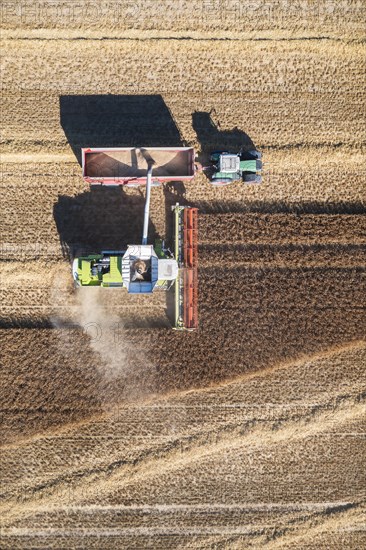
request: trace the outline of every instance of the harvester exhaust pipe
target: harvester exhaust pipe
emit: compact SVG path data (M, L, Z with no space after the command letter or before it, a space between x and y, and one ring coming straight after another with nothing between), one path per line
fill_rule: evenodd
M146 196L144 214L144 220L143 231L142 244L145 245L147 244L148 230L149 221L150 199L151 192L152 178L153 163L151 161L148 166L147 176L146 191Z

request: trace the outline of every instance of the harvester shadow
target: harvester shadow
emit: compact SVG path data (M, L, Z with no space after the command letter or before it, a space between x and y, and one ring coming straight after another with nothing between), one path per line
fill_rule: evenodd
M145 198L143 190L137 189L127 193L120 187L114 187L106 189L102 187L96 187L75 196L60 195L54 206L54 217L57 228L64 257L70 260L77 255L82 255L103 250L125 250L129 244L139 242L142 234ZM156 228L149 220L149 234L152 240L157 237Z
M256 149L255 145L251 138L242 130L236 127L230 130L221 130L219 122L215 123L211 115L216 113L213 109L209 112L201 112L197 111L192 114L192 126L196 133L200 146L201 152L199 156L199 161L204 165L208 164L210 151L225 151L237 153L241 150L248 151Z
M182 138L173 116L161 95L66 95L60 96L60 122L69 143L79 163L81 164L81 148L88 147L143 147L182 146Z

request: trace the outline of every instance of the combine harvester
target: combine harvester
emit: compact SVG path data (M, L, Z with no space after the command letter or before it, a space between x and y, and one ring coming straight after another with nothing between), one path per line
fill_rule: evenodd
M131 187L146 186L146 194L142 243L129 245L125 251L102 251L101 253L75 258L73 262L73 276L77 286L114 288L120 287L130 294L149 294L161 290L175 290L175 302L174 328L178 330L193 330L198 327L197 228L198 209L177 204L172 208L174 217L174 254L165 246L164 241L158 240L154 246L148 243L148 231L151 188L160 182L190 180L194 177L195 169L194 161L195 155L193 148L183 147L181 148L94 148L82 149L82 162L83 178L91 185L115 186L120 185Z

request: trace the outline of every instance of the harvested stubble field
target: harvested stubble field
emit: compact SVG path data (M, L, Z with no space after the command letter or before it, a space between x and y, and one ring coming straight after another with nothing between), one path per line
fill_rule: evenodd
M2 13L2 70L1 245L0 249L2 365L1 392L3 439L1 476L2 548L361 548L366 546L365 406L366 384L365 305L366 207L365 176L364 6L358 2L275 2L189 1L43 2L5 2ZM80 146L177 146L183 143L196 147L203 156L211 149L253 144L264 153L263 185L211 188L202 173L191 183L152 189L150 234L170 236L170 206L177 201L199 207L200 330L192 335L169 331L165 296L143 297L134 302L116 291L74 292L70 279L69 256L86 247L122 247L141 234L144 197L138 190L91 190L81 181Z

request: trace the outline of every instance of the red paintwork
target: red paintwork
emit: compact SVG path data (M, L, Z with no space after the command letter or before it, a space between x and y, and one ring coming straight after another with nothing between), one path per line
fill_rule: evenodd
M198 326L198 208L184 208L184 265L183 280L184 296L183 300L184 308L184 326L188 329L196 329Z

